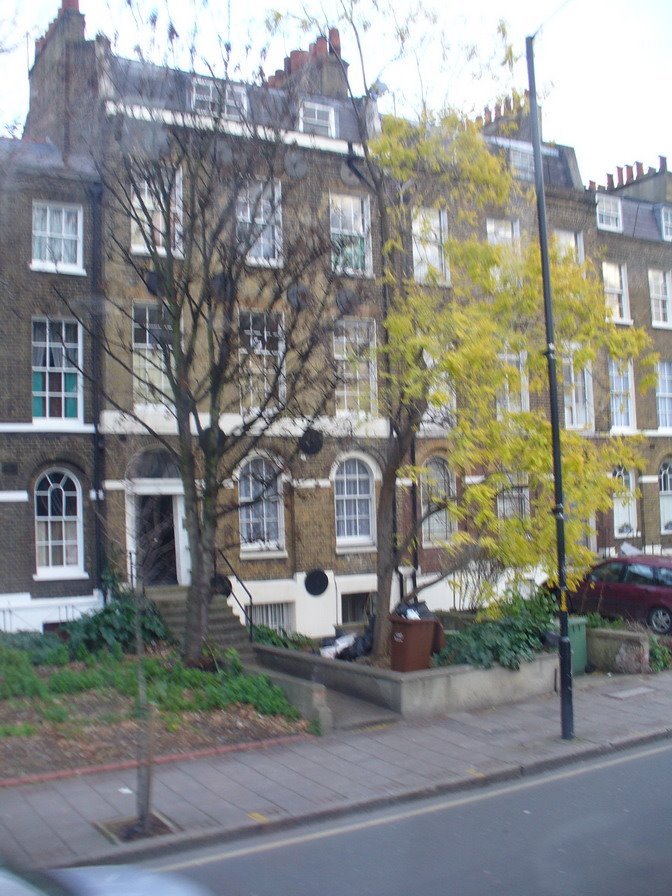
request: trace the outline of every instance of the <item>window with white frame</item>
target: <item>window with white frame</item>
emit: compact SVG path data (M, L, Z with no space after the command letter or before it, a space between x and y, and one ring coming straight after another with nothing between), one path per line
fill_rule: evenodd
M597 219L597 224L598 228L615 232L622 232L622 213L621 200L618 198L598 194L596 201Z
M239 317L240 371L241 405L244 411L261 410L269 406L276 407L284 398L284 342L283 321L281 313L241 311Z
M592 373L589 363L582 368L577 368L574 359L571 355L563 359L563 373L565 426L569 429L591 430L594 426L594 415L592 377Z
M417 283L436 283L447 285L450 281L450 270L445 248L448 232L447 211L429 207L414 208L412 227L414 276Z
M165 256L168 246L174 254L182 251L183 237L182 169L158 168L151 178L139 178L132 185L131 251L138 254L150 254L154 252Z
M614 532L616 538L625 538L635 536L637 528L634 473L623 466L619 466L613 470L613 476L623 490L618 494L614 494L613 502Z
M347 458L337 465L334 482L336 535L337 544L370 545L374 544L374 480L370 468L359 458Z
M610 400L611 422L612 429L623 430L631 430L635 428L634 379L632 361L620 361L610 357L609 366Z
M630 311L627 278L627 272L625 264L603 261L602 266L605 300L608 315L617 322L630 322Z
M528 480L525 474L516 471L505 473L505 480L497 495L497 515L500 520L522 519L530 515L530 501Z
M377 385L376 387L375 321L371 319L343 318L335 323L333 340L337 379L335 392L336 414L365 414L375 412Z
M422 540L425 545L441 545L448 541L457 528L455 518L451 512L451 508L456 496L455 478L443 458L433 457L428 460L425 471L421 477L422 523Z
M33 420L62 420L81 421L83 417L82 374L82 335L80 325L74 321L59 319L34 319L32 323L32 412Z
M667 241L672 241L672 208L666 207L661 208L661 230L663 239Z
M168 404L170 386L166 371L166 358L163 347L166 337L170 338L163 316L162 306L158 303L139 303L133 305L133 395L135 404L164 405Z
M192 83L192 108L195 112L218 115L228 119L241 120L246 117L248 109L246 88L241 85L223 84L212 79L202 78L196 78Z
M660 466L658 475L659 481L659 495L660 525L662 534L672 534L672 458L666 458Z
M239 249L245 253L247 261L252 264L276 266L282 264L282 228L281 187L279 181L259 182L247 185L237 198L237 210L236 233Z
M82 525L82 505L80 484L72 474L63 469L53 469L41 474L35 485L34 504L36 535L36 552L37 574L48 577L65 576L69 573L79 573L83 572Z
M672 272L652 269L648 269L648 275L651 304L652 323L660 325L672 326L671 289Z
M519 221L515 220L492 218L486 218L486 231L488 243L492 245L514 247L518 245L520 237L520 232Z
M658 427L664 429L672 428L672 361L664 360L658 362L658 377L656 394L657 408Z
M64 273L84 273L83 264L83 210L81 205L34 201L32 209L32 254L31 269Z
M240 470L238 478L241 550L281 550L284 545L284 517L280 474L276 466L268 458L256 457L245 463Z
M568 257L580 264L585 260L584 249L583 233L579 231L574 231L562 229L554 229L553 234L557 250L559 257Z
M288 632L295 631L294 614L294 603L284 602L265 604L255 602L251 607L251 618L254 626L266 626L282 632Z
M314 102L304 101L300 106L299 127L302 132L331 138L335 137L335 115L334 108L330 106Z
M525 352L504 352L499 356L504 368L504 377L501 385L497 392L496 400L497 418L501 419L507 414L518 413L529 410L529 391L526 370L526 363L527 357Z
M529 148L515 147L510 148L509 153L511 170L515 176L523 180L530 181L534 181L535 176L534 159L533 150L531 146Z
M330 228L332 252L332 270L342 274L363 275L371 274L371 247L369 197L330 194Z

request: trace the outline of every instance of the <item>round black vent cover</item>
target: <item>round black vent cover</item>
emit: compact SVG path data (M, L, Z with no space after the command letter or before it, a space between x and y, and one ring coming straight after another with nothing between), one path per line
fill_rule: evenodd
M211 588L213 593L222 595L225 597L229 597L232 592L232 584L229 577L221 573L215 573L211 579Z
M351 311L354 307L357 301L357 296L351 289L343 288L336 293L336 303L340 312L345 314Z
M309 427L304 432L299 439L298 443L300 451L304 454L310 456L317 454L323 448L323 437L322 433Z
M308 593L314 596L318 596L324 593L328 586L328 577L325 571L321 569L315 569L308 572L305 579L305 587Z
M287 290L287 300L289 304L294 310L299 311L307 305L310 294L308 287L306 285L299 283L294 283L289 286Z

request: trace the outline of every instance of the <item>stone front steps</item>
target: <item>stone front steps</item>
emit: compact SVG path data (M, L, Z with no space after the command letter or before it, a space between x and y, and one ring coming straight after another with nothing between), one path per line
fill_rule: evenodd
M228 605L226 598L219 596L214 597L210 606L209 621L209 640L225 649L236 649L245 663L250 662L255 658L250 644L248 630L239 620ZM146 589L147 597L155 603L160 614L171 634L179 641L182 637L186 622L186 602L187 588L179 586L155 586Z

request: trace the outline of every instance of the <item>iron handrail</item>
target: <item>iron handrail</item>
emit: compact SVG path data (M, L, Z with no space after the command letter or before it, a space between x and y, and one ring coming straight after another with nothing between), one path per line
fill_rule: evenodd
M249 611L241 602L238 598L233 589L233 583L231 586L231 594L244 616L249 630L249 641L253 641L254 624L252 620L253 600L253 596L243 581L237 574L235 569L222 549L221 548L216 550L215 561L215 575L216 573L216 558L218 554L226 564L230 572L236 579L246 594L249 600Z

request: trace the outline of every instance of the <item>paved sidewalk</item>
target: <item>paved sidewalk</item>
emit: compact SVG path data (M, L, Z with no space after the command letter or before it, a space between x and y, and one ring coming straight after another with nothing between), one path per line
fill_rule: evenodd
M586 676L574 680L575 740L561 741L558 696L549 696L495 709L459 713L426 723L405 723L320 738L306 738L265 748L172 762L156 766L153 807L175 825L179 832L130 844L113 845L93 824L133 816L135 804L135 769L80 774L52 781L0 788L0 847L10 858L40 866L111 861L131 861L184 847L232 837L266 827L281 826L417 796L450 791L537 771L651 740L672 736L672 672L648 676Z

